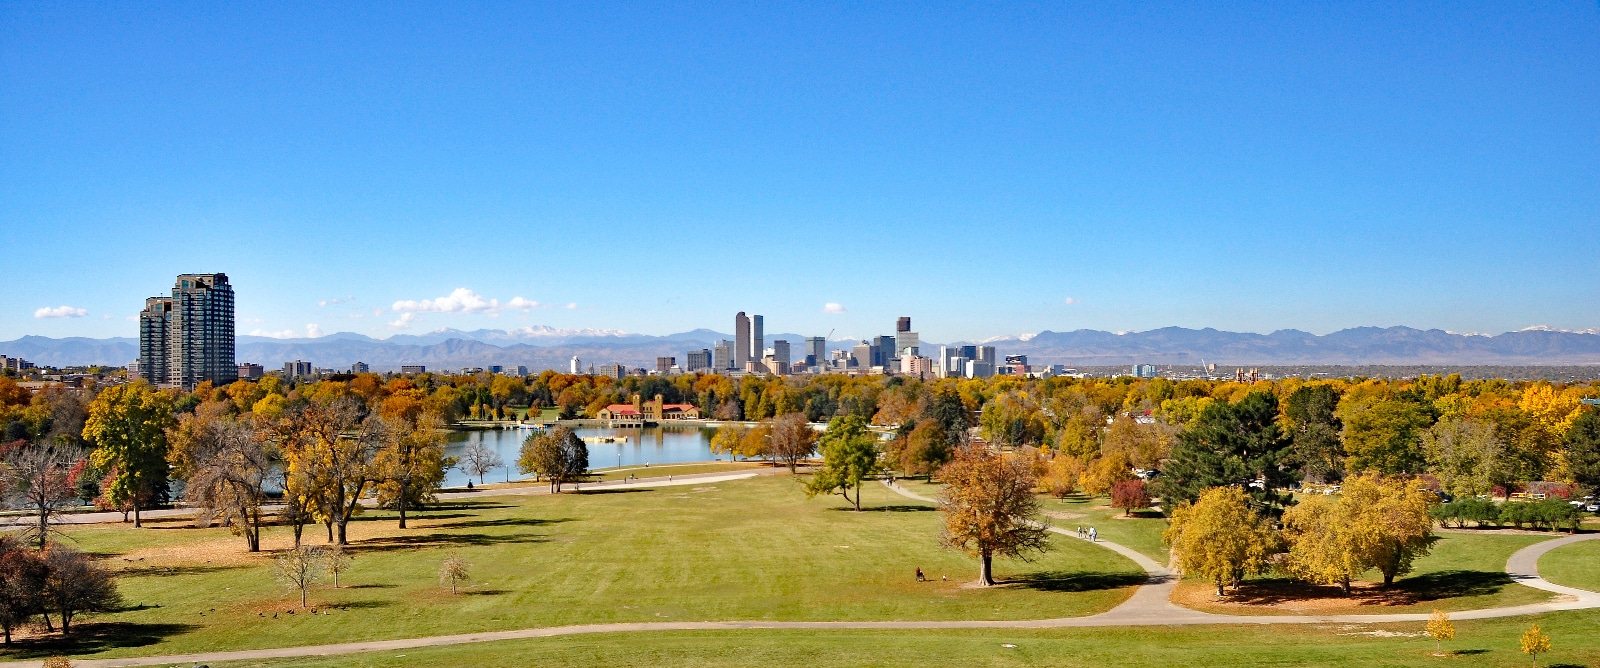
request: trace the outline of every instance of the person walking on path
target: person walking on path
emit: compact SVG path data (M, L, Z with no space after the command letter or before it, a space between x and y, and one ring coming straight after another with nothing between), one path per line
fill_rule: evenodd
M1097 542L1097 530L1092 527L1089 530L1089 540L1092 542Z

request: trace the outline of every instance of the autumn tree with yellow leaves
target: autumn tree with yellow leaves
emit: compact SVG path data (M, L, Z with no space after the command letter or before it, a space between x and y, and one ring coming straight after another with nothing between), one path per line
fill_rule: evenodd
M1269 522L1252 510L1250 497L1237 487L1217 487L1203 491L1194 503L1182 503L1174 509L1169 526L1163 534L1163 541L1170 548L1172 563L1185 575L1203 577L1215 583L1218 597L1225 595L1225 585L1237 588L1246 576L1265 573L1270 569L1269 559L1277 550L1279 541Z
M1338 497L1309 496L1283 514L1284 533L1290 547L1285 564L1289 572L1299 578L1321 584L1340 585L1347 595L1351 590L1351 582L1368 569L1375 568L1381 572L1385 586L1391 585L1396 577L1409 572L1415 559L1428 553L1434 540L1432 520L1427 510L1438 499L1432 492L1424 489L1413 479L1401 476L1384 477L1371 472L1346 480Z

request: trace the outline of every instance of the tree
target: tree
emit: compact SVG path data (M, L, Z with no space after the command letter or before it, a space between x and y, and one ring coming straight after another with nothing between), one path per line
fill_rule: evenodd
M1291 442L1279 426L1277 401L1271 393L1256 391L1232 404L1220 401L1208 405L1192 425L1180 432L1170 458L1161 465L1161 475L1154 484L1154 492L1162 498L1164 507L1172 509L1182 502L1195 502L1204 490L1214 487L1239 486L1251 497L1254 504L1266 513L1277 514L1290 503L1290 496L1277 492L1295 481L1296 472L1286 466Z
M979 585L993 586L992 558L998 556L1029 560L1031 552L1042 552L1048 549L1046 526L1038 520L1039 502L1032 492L1035 482L1030 467L1025 463L1006 458L983 447L965 446L956 451L954 459L941 470L940 477L946 484L939 503L945 521L941 541L946 547L959 549L980 560Z
M342 546L335 545L326 549L323 554L324 568L333 578L333 585L335 589L340 588L340 577L342 573L348 571L353 564L353 556L344 550Z
M444 455L445 439L442 420L435 414L425 411L421 402L406 395L395 395L384 401L381 414L381 446L374 461L380 480L377 487L379 506L398 509L398 528L407 528L407 510L434 501L436 492L443 486L446 469L454 463Z
M574 480L587 473L588 456L586 444L567 427L556 427L546 433L530 435L523 443L518 462L519 468L524 475L531 473L546 478L552 493L559 493L563 484Z
M741 425L734 423L729 423L721 426L717 429L711 441L710 449L713 454L729 454L731 459L741 451L741 443L747 430Z
M1131 516L1132 510L1151 507L1152 500L1147 490L1145 481L1134 479L1119 481L1112 488L1112 507L1125 510L1125 516Z
M248 552L259 552L266 481L272 473L275 448L259 437L251 425L230 415L231 407L225 402L204 402L193 413L180 416L177 427L171 430L169 460L177 476L187 480L186 498L199 509L198 521L205 526L217 518L234 533L246 538Z
M1459 416L1449 416L1441 420L1422 434L1422 444L1428 471L1437 478L1443 490L1455 496L1468 497L1490 494L1495 487L1509 485L1513 474L1508 449L1498 437L1492 425Z
M60 620L63 635L70 635L71 621L82 613L109 612L120 606L122 600L110 573L85 554L61 543L51 543L41 555L45 574L43 586L40 591L46 606L56 612Z
M1592 490L1600 490L1600 410L1591 409L1585 411L1573 421L1565 436L1565 443L1567 466L1574 481Z
M854 505L857 512L861 509L860 487L863 480L879 472L879 450L876 439L859 416L852 415L831 420L819 443L824 460L823 466L816 471L807 485L807 498L820 494L838 493ZM856 492L854 500L849 496L852 489Z
M1039 483L1043 491L1057 498L1063 498L1075 492L1085 468L1080 460L1076 457L1062 453L1055 453L1046 468L1045 474L1041 477Z
M1088 465L1080 478L1083 490L1087 495L1096 496L1112 491L1118 482L1134 479L1131 464L1124 452L1116 451L1095 460Z
M285 587L300 594L300 608L307 608L307 595L310 588L320 581L326 565L326 561L318 548L302 546L285 551L278 556L273 567L273 575Z
M1543 632L1538 624L1533 624L1521 635L1520 642L1521 651L1532 658L1534 667L1537 668L1537 654L1550 652L1551 647L1551 638Z
M17 446L6 456L3 477L7 499L11 506L28 511L31 521L22 528L23 538L42 551L55 527L62 519L63 511L79 502L78 477L82 471L83 453L73 445L42 442Z
M47 575L40 555L28 549L18 541L9 536L0 536L0 631L4 631L4 644L10 645L13 630L25 624L35 615L43 610L42 593Z
M818 436L807 421L803 413L791 412L778 417L772 421L769 450L774 458L784 462L788 467L791 474L795 473L799 462L817 451Z
M895 463L902 472L908 475L930 474L949 462L953 451L942 423L936 419L926 418L917 421L905 438L904 447Z
M96 467L114 470L115 474L107 491L108 500L115 505L131 504L135 527L142 527L140 512L148 499L164 496L168 475L166 430L175 424L173 400L170 395L156 391L143 381L134 383L106 388L91 403L83 434L84 439L96 445L91 460Z
M470 582L470 564L457 554L452 553L443 562L439 573L439 577L442 584L450 587L452 594L457 592L458 583Z
M1425 629L1426 634L1436 640L1436 655L1443 655L1441 642L1453 639L1455 635L1454 627L1447 613L1439 609L1435 609Z
M1339 437L1343 426L1336 413L1341 397L1337 389L1327 384L1301 386L1290 394L1285 402L1284 414L1292 424L1293 455L1307 476L1324 481L1341 478L1343 474L1345 454Z
M475 441L467 446L460 455L464 472L471 476L480 477L479 483L483 484L486 473L494 469L499 468L505 465L498 452L490 448L480 441Z
M1420 489L1415 480L1403 477L1382 478L1373 472L1345 480L1339 497L1311 496L1284 514L1285 533L1291 546L1285 563L1289 571L1301 579L1322 584L1339 584L1348 595L1351 581L1370 568L1377 568L1383 576L1385 586L1391 585L1396 577L1409 572L1415 558L1428 554L1434 539L1429 507L1436 499L1432 492Z
M1422 433L1432 425L1436 417L1431 408L1419 402L1402 399L1385 399L1375 397L1346 403L1340 407L1344 428L1342 436L1345 450L1348 454L1347 469L1357 471L1373 470L1384 473L1421 473L1426 462L1421 445Z
M316 397L301 402L284 411L274 435L280 440L285 463L286 496L298 496L308 512L328 526L331 543L348 544L347 529L350 519L361 511L361 499L365 497L370 486L383 480L382 471L375 461L382 442L382 424L380 416L368 415L358 397L352 396Z
M1269 522L1252 508L1252 499L1237 487L1218 487L1203 491L1194 503L1183 502L1173 510L1169 527L1163 532L1163 541L1171 549L1171 561L1183 574L1204 577L1215 582L1218 597L1225 595L1225 585L1239 586L1245 576L1265 573L1269 568L1269 557L1277 551L1278 540Z

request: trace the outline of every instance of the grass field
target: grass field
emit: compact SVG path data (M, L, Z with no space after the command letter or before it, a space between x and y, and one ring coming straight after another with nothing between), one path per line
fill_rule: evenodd
M1434 657L1435 642L1421 635L1422 624L1186 627L973 631L800 631L680 632L641 634L612 634L505 642L319 658L221 664L234 668L402 668L467 665L479 668L586 668L594 666L695 666L703 668L804 665L810 668L841 668L867 666L1083 667L1177 665L1200 668L1247 666L1330 666L1378 668L1434 665L1473 668L1531 665L1518 648L1518 635L1534 620L1552 637L1553 651L1540 657L1539 666L1600 666L1600 644L1592 641L1600 613L1587 611L1509 619L1456 622L1457 637L1443 646L1449 656Z
M865 513L850 512L838 496L807 500L798 481L781 475L706 485L554 496L489 497L413 517L413 529L398 531L388 513L371 513L351 526L355 566L341 577L343 589L319 588L311 594L317 613L290 612L298 602L269 576L269 556L244 554L242 540L219 529L196 529L180 523L152 523L149 529L107 525L71 529L72 539L125 571L119 585L131 610L92 618L73 647L74 654L114 656L270 647L597 622L676 620L854 620L1021 619L1087 615L1116 606L1143 580L1138 567L1116 554L1075 540L1053 540L1055 549L1032 563L997 560L997 575L1014 584L989 590L961 587L976 576L976 561L938 546L939 513L874 484L865 488ZM450 595L435 579L441 561L454 551L473 564L474 584L466 594ZM289 544L287 529L273 527L264 538L266 549L281 549ZM25 646L0 655L21 659L59 650L56 646ZM917 584L911 575L919 565L935 581ZM323 542L322 526L306 528L311 543Z
M1561 547L1548 552L1540 559L1539 566L1541 576L1553 583L1595 591L1600 591L1600 541L1587 541Z

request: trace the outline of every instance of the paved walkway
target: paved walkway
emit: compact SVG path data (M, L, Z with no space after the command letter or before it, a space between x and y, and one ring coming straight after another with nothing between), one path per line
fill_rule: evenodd
M323 645L128 658L74 660L78 668L105 668L288 658L402 650L460 644L600 633L774 629L838 630L855 629L1024 629L1221 624L1324 624L1423 622L1431 615L1418 613L1347 615L1224 615L1200 612L1172 604L1168 598L1178 579L1164 566L1135 550L1101 539L1093 544L1112 550L1138 563L1151 578L1127 600L1112 610L1092 616L1050 619L1002 621L767 622L763 621L619 623L551 627ZM1453 619L1480 619L1600 607L1600 593L1560 586L1541 579L1536 568L1539 557L1550 550L1576 542L1600 538L1600 534L1584 534L1545 541L1517 551L1507 561L1507 572L1518 583L1563 595L1544 603L1450 613ZM699 484L754 475L744 472L730 477L715 473L704 478L675 480L670 484ZM894 485L889 488L909 498L930 503L934 500ZM0 663L0 668L38 668L41 661ZM1076 539L1075 534L1053 526L1053 532Z

